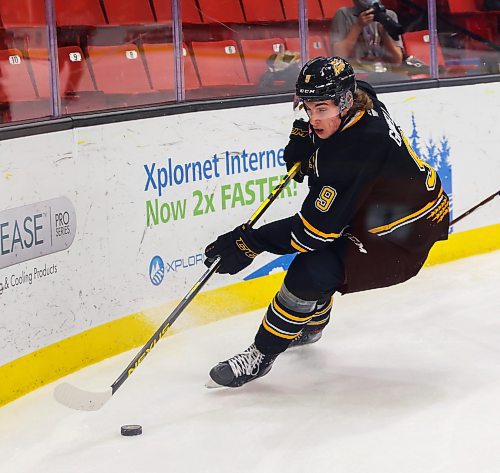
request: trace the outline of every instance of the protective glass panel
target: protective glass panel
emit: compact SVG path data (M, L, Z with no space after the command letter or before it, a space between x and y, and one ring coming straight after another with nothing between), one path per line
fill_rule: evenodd
M347 58L353 66L358 78L373 83L383 83L430 78L430 71L428 59L430 55L430 43L427 36L420 41L417 55L413 54L414 44L411 32L408 37L408 32L428 30L427 2L422 0L353 0L320 0L329 22L329 43L331 54ZM407 48L407 41L411 41L411 48Z
M1 0L0 5L0 58L0 123L8 123L45 117L51 114L49 75L50 66L48 56L48 40L44 0Z
M295 8L286 9L289 2L277 0L197 0L198 9L191 9L192 14L190 20L184 15L188 8L183 5L183 33L188 56L193 66L185 67L186 79L186 96L187 100L217 97L239 96L285 92L292 92L300 66L300 47L297 47L299 32L297 0L293 0Z
M499 34L500 16L500 0L445 0L437 3L438 28L439 44L438 59L440 76L467 76L481 74L500 73L500 38Z
M175 99L174 55L170 1L128 0L54 0L55 4L58 47L59 77L62 113L67 114L168 102Z

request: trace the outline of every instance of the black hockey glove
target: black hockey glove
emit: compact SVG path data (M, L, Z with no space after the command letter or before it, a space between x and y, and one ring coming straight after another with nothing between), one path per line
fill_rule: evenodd
M219 274L235 274L242 270L252 263L255 257L264 250L255 242L250 233L253 231L244 224L227 233L220 236L206 247L205 252L206 259L204 263L208 268L217 256L221 256L221 263L217 271Z
M294 178L297 182L301 183L308 172L309 166L309 159L315 152L317 148L310 133L309 123L302 120L294 120L289 142L285 148L283 157L288 171L296 162L300 161L302 163L301 168Z

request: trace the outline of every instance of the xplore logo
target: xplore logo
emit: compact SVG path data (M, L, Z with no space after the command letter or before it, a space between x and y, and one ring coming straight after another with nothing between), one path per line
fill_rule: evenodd
M48 200L6 210L0 211L0 269L4 268L23 262L68 249L71 245L76 235L76 212L70 200L64 196Z
M164 278L165 268L164 263L161 257L157 255L153 257L150 263L149 269L149 273L150 279L152 284L156 286L160 285Z

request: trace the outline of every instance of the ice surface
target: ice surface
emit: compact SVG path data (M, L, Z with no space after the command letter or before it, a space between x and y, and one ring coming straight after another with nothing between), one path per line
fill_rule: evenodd
M264 311L243 315L180 333L163 340L112 399L98 412L73 411L57 403L52 396L55 383L30 394L0 409L0 472L5 473L103 473L185 473L303 472L374 473L500 473L500 251L422 270L416 278L400 286L335 298L334 319L320 343L295 349L280 356L269 375L242 388L209 390L204 387L211 365L249 347ZM107 388L135 355L136 349L83 370L64 379L84 389L100 391ZM141 423L144 433L136 438L120 436L120 425Z

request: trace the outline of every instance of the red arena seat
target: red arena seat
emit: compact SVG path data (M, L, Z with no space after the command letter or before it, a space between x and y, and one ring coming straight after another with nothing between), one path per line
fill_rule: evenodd
M97 88L107 94L135 94L152 92L141 57L137 48L134 44L124 44L126 45L108 46L88 46L89 57Z
M39 99L29 73L29 61L24 58L20 50L13 48L0 51L0 122L6 122L33 119L39 118L50 115L51 110L49 101Z
M9 49L5 50L0 50L0 68L1 72L0 79L0 102L5 103L9 103L25 101L36 100L37 96L28 70L28 63L23 57L21 51L14 49Z
M74 0L70 1L66 0L55 0L56 22L58 26L67 26L82 25L95 26L107 24L99 0Z
M413 32L405 33L402 36L406 52L409 56L413 56L421 61L426 65L430 65L430 41L429 30L422 30ZM445 62L443 54L440 46L438 42L437 49L438 65L444 66Z
M286 20L297 20L299 17L298 0L282 0L285 13ZM308 19L313 20L322 20L324 17L320 5L319 0L307 0L307 13ZM336 0L329 0L333 3Z
M67 46L58 49L59 73L59 85L62 97L69 95L85 92L94 92L95 88L85 59L82 50L77 46ZM28 50L29 60L35 82L38 92L39 98L49 98L51 94L50 88L49 61L48 49L41 49L35 48Z
M50 66L49 63L49 54L47 49L43 48L34 48L28 50L29 62L32 71L35 84L40 98L50 98L51 94L50 90L49 73Z
M58 51L59 69L59 78L60 88L62 95L75 94L83 92L93 92L95 89L86 60L80 47L76 46L60 47Z
M285 49L285 41L281 38L270 38L268 39L240 40L245 65L250 83L254 84L258 84L263 75L268 69L267 61L270 56L280 51Z
M320 0L324 15L326 19L332 19L338 9L345 7L349 7L353 6L353 0Z
M149 71L153 89L161 91L167 90L172 92L175 88L174 45L169 43L151 44L144 43L143 46L145 56ZM184 85L186 90L191 90L199 88L200 84L191 58L187 52L187 48L183 46L184 68Z
M45 2L38 0L0 0L0 17L4 28L42 26L46 25L45 6Z
M206 23L244 23L245 19L241 7L239 0L220 0L216 1L212 0L198 0L202 15L203 21Z
M242 0L242 4L247 22L281 21L284 21L285 19L281 5L281 3L277 1L261 0Z
M193 42L192 47L202 86L210 86L249 85L240 56L235 42L231 40L224 41L202 42Z
M114 25L149 24L154 23L154 17L149 0L103 0L104 6L107 16L109 24Z
M309 58L313 58L319 56L328 56L328 50L327 45L325 41L322 36L314 35L308 37ZM287 49L291 51L295 51L300 52L300 42L299 38L285 38Z
M195 1L196 0L181 0L181 5L182 23L189 23L198 24L202 23L200 12ZM172 21L171 6L171 0L152 0L156 13L157 21L163 23Z
M476 12L480 11L477 5L476 0L447 0L448 5L450 13L465 13Z

